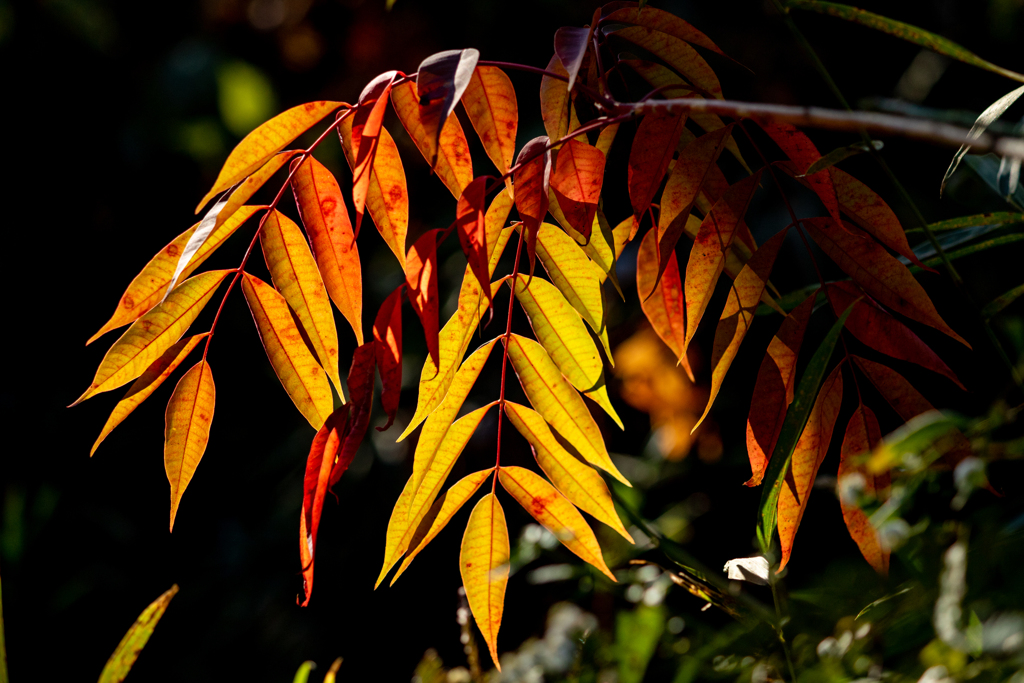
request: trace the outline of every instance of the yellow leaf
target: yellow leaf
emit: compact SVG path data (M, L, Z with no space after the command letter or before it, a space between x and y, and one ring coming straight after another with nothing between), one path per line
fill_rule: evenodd
M575 242L580 245L585 253L599 269L598 279L602 283L610 277L617 290L622 294L615 270L615 261L617 257L614 250L614 238L611 226L608 223L603 211L599 208L595 214L589 240L571 226L559 206L553 190L549 190L549 212L556 221Z
M510 549L507 526L501 505L493 493L489 493L478 502L472 511L462 542L460 556L460 566L462 579L472 613L488 646L494 664L500 670L497 649L497 637L501 623L505 593L510 569L509 564Z
M239 182L261 167L272 157L292 141L332 112L344 105L339 102L319 101L304 104L290 109L264 123L249 133L232 151L221 170L212 188L197 206L196 213L214 196Z
M394 506L388 524L385 540L384 563L374 586L375 590L378 587L392 567L404 554L411 536L408 532L409 528L409 511L414 490L412 477L410 476Z
M533 406L557 432L569 442L586 461L606 471L627 486L632 486L612 463L597 425L582 399L573 387L568 383L542 346L533 340L512 334L508 343L508 354L526 394Z
M300 331L294 322L292 313L284 297L265 282L247 273L243 273L242 289L257 326L262 341L270 361L282 385L297 408L317 431L334 410L330 386L324 372L308 349Z
M167 608L171 600L180 590L176 583L149 605L139 616L126 633L109 659L99 677L99 683L120 683L125 678L152 634Z
M165 300L136 321L114 344L105 355L90 386L73 405L77 404L99 393L115 389L138 377L169 348L180 339L208 302L223 279L234 271L226 270L204 272L178 285Z
M516 295L525 310L538 341L542 344L562 373L576 388L600 405L622 430L623 426L609 399L600 353L579 316L554 285L535 276L527 284L522 278L516 279Z
M261 232L261 241L265 258L276 289L282 294L303 327L322 366L344 400L338 368L339 364L338 338L331 303L315 260L300 228L287 217L275 210L267 218Z
M209 364L203 359L188 371L178 383L169 401L165 414L164 459L165 470L171 489L170 530L172 530L181 497L191 480L208 444L215 403L215 385Z
M519 467L510 466L499 468L499 482L522 506L533 517L556 536L561 543L578 556L598 569L614 582L617 581L603 559L600 547L593 532L577 509L546 480L529 470Z
M539 465L558 491L578 507L612 528L630 542L634 542L624 527L616 511L608 488L600 474L568 452L554 435L541 415L527 407L509 401L505 402L505 412L512 423L531 445Z
M217 215L214 230L231 218L265 183L287 163L297 155L302 153L298 150L288 150L275 155L260 168L234 189L229 196L226 202Z

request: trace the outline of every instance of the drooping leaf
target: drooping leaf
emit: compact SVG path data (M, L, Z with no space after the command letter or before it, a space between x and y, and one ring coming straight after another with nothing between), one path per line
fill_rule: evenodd
M550 283L537 277L526 282L521 277L515 280L515 294L527 315L536 337L567 380L582 393L597 403L623 429L622 422L610 402L600 353L579 315L566 300L557 288Z
M437 53L426 58L419 65L415 82L419 111L419 118L424 128L424 143L429 152L425 157L432 168L435 166L443 128L469 84L479 58L479 51L473 48L460 50L450 50Z
M711 39L687 22L671 13L652 7L621 7L604 16L603 21L613 23L634 24L663 32L692 44L712 51L724 57L728 57Z
M173 526L182 495L191 480L208 444L215 403L215 386L210 365L202 359L182 377L171 396L165 414L164 453L164 464L171 491L170 518L169 529L173 532Z
M165 351L158 359L154 361L129 389L126 395L115 407L90 451L90 457L94 454L97 448L110 433L117 426L161 385L185 359L197 345L208 337L208 332L180 340Z
M230 153L213 186L196 208L197 214L210 199L244 179L262 166L289 143L328 115L344 105L342 102L319 101L296 106L276 116L250 132Z
M393 423L399 406L402 384L402 326L401 307L402 287L401 285L386 298L379 310L373 326L374 344L377 366L381 375L382 391L381 402L388 420L384 426L376 428L380 431L386 431Z
M862 343L879 352L898 359L915 363L947 377L962 389L966 390L954 373L939 356L906 326L868 298L864 298L858 287L850 282L837 282L827 285L826 292L833 309L838 313L853 305L853 310L846 324L847 329Z
M126 633L105 665L99 677L99 683L121 683L128 674L167 608L171 600L179 591L178 584L174 585L146 607Z
M550 184L560 209L570 225L584 237L584 242L589 242L604 179L605 155L596 148L576 139L568 141L559 149L553 171L550 177Z
M970 348L969 344L948 326L938 313L929 297L903 264L891 256L873 240L865 235L859 234L857 228L849 224L846 229L832 225L828 219L814 218L801 221L808 232L828 256L870 295L889 308L918 322L931 326Z
M468 185L457 202L456 217L456 225L460 244L471 269L478 279L482 290L487 296L490 305L490 281L488 265L490 255L486 240L487 234L485 218L486 202L486 190L492 178L485 176L481 176Z
M507 173L511 167L515 152L515 144L518 122L518 111L516 94L510 80L501 69L491 66L477 66L463 95L462 101L469 119L487 154L501 174Z
M90 386L72 406L97 394L117 388L139 377L147 368L180 339L208 302L219 285L232 271L228 270L206 271L187 280L174 289L167 298L133 323L106 353Z
M983 111L972 126L968 134L968 139L974 140L981 136L989 126L997 119L1024 94L1024 85L1001 97ZM954 156L940 184L940 197L946 184L958 166L961 160L970 148L970 144L963 144ZM1015 183L1011 183L1010 191L1014 190ZM1017 80L1024 80L1023 76Z
M531 278L534 271L538 230L548 211L548 197L552 167L552 157L549 149L550 139L545 136L539 136L524 145L515 163L520 168L514 173L515 205L526 230L526 244Z
M508 400L505 404L506 414L512 423L530 444L539 465L558 491L577 507L609 526L631 543L635 542L623 525L616 511L608 488L600 474L568 452L553 433L542 416L531 409Z
M791 124L769 119L759 118L755 119L760 126L787 156L792 162L798 173L802 173L822 156L811 140L801 131ZM830 169L825 169L809 175L804 175L802 179L807 186L818 195L832 219L841 226L841 220L838 201Z
M241 284L243 292L257 327L260 337L276 375L287 393L300 412L317 431L333 411L333 401L329 382L323 370L308 349L285 298L267 283L247 273L243 273Z
M301 150L286 150L275 155L258 170L243 181L232 191L223 207L217 215L214 232L244 206L248 201L268 180L297 155L301 154Z
M414 244L407 255L406 266L406 281L410 303L420 320L424 330L428 352L435 365L439 364L439 349L438 330L439 326L436 241L439 230L435 229L423 234Z
M686 115L655 111L645 115L639 125L630 152L627 169L628 190L635 220L639 222L650 206L652 200L659 187L671 160L686 119Z
M843 386L841 365L837 365L823 383L820 391L791 456L789 471L779 494L778 507L778 530L781 547L781 557L778 569L783 569L790 559L797 530L801 521L819 468L828 450L832 435L842 402Z
M657 334L665 343L693 381L693 373L687 356L684 350L686 342L685 327L686 323L683 290L675 250L668 254L662 278L658 280L659 263L657 247L657 230L651 228L643 238L637 256L637 289L642 310Z
M850 419L842 442L841 457L837 477L841 482L844 477L854 473L860 473L864 479L863 494L868 495L876 495L889 487L889 474L874 476L866 472L864 468L856 463L855 457L872 451L881 440L881 432L875 415L867 406L860 404ZM848 530L866 560L878 573L884 576L888 575L889 561L889 549L882 544L878 533L871 523L867 515L855 501L848 501L840 496L842 514Z
M296 170L292 178L292 188L301 219L309 238L316 263L330 298L352 327L359 345L363 345L361 265L355 237L341 190L333 175L313 157L309 157Z
M509 564L510 550L507 526L502 508L496 496L489 492L475 506L470 516L462 542L460 556L461 575L471 611L484 638L495 666L501 671L497 652L497 637L502 618L504 597L510 570Z
M593 33L593 28L567 27L561 27L554 34L554 49L557 56L568 76L567 91L572 90L587 52Z
M752 323L776 257L789 229L784 229L765 242L754 254L733 282L715 334L711 360L712 376L708 402L702 415L691 430L692 435L707 416L747 331Z
M558 140L565 136L569 129L569 93L562 80L557 79L544 75L541 80L540 91L540 100L541 114L547 136L551 140ZM546 67L547 71L569 77L556 53L551 59Z
M561 436L567 440L586 461L604 470L626 485L631 486L611 461L600 430L579 394L564 378L541 344L513 333L508 340L508 355L527 396L533 406Z
M351 409L349 422L337 458L331 471L329 484L332 488L338 482L353 460L359 447L364 440L372 410L375 371L375 354L374 345L371 341L356 348L347 378L347 383L349 388Z
M386 128L381 127L366 196L366 206L379 232L404 269L405 263L406 241L409 219L409 201L404 168L396 144ZM339 126L338 130L345 156L350 168L354 168L355 164L352 135L352 117L347 117Z
M704 59L686 42L666 33L641 26L633 26L614 31L610 35L630 42L646 50L665 62L669 66L713 98L723 99L722 89L718 77Z
M107 323L87 341L87 346L108 332L136 320L162 301L180 256L198 224L180 235L153 257L138 275L134 278L121 298L113 315ZM237 211L207 238L204 244L194 255L180 277L187 277L193 272L229 237L257 211L266 207L258 206L245 206Z
M788 407L793 401L796 382L796 362L817 295L813 293L785 317L776 335L772 338L760 367L753 392L746 430L746 445L753 475L744 485L755 486L760 484L780 434Z
M266 218L260 236L264 256L276 289L282 294L306 333L322 367L341 395L342 392L338 367L339 361L339 346L332 308L317 265L300 228L290 219L275 210Z
M448 116L440 130L440 138L436 138L437 130L430 130L429 123L422 118L424 107L420 106L414 82L407 82L391 88L391 100L400 121L427 162L456 199L460 197L463 190L473 179L472 161L465 134L456 116ZM439 101L432 106L439 112L444 101ZM436 156L436 163L431 162Z
M376 77L365 86L359 97L359 107L352 117L351 138L354 152L352 197L356 215L354 235L358 236L360 229L372 174L372 168L376 154L390 90L398 75L397 71L389 71Z

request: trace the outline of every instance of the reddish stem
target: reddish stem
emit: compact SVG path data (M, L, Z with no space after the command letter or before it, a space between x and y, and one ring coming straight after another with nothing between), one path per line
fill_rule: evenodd
M498 404L498 423L495 472L492 481L492 495L495 491L500 466L502 435L502 425L504 420L506 377L508 357L508 348L511 334L512 314L515 297L515 290L525 232L525 226L519 226L519 237L512 275L507 317L506 330L503 336L503 354L501 378L500 393Z

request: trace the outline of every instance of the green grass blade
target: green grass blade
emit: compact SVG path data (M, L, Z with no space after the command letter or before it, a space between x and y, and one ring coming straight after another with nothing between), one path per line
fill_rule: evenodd
M1024 295L1024 283L1011 289L995 299L988 304L981 310L981 314L984 319L988 319L996 315L1018 298Z
M1024 213L1014 212L993 212L955 218L930 224L930 229L934 232L941 232L965 228L992 225L1008 225L1020 223L1024 223ZM905 230L907 234L923 233L923 228L913 228Z
M994 248L1024 240L1024 233L1012 233L976 243L966 247L952 251L946 253L950 260L954 260L985 251ZM922 261L925 265L933 267L941 263L941 259L937 257ZM912 265L907 267L912 273L920 272L920 268Z
M120 683L125 678L152 634L154 629L164 613L171 600L180 588L175 584L160 596L145 609L127 632L107 662L99 678L99 683Z

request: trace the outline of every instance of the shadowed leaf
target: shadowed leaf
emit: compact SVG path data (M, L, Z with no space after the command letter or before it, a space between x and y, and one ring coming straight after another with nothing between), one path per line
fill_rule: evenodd
M595 148L577 139L567 141L559 150L553 171L550 177L550 184L560 208L568 223L589 242L604 179L605 155Z
M803 171L802 175L813 175L819 171L831 168L837 164L853 156L869 152L872 148L877 151L883 149L884 143L880 140L872 140L870 144L863 142L856 143L838 148L822 156Z
M436 239L440 230L434 229L423 234L414 244L407 255L406 266L406 281L409 299L423 326L428 352L436 366L439 362L439 326Z
M99 683L120 683L128 674L167 608L171 600L177 593L179 589L176 583L149 605L140 615L127 632L105 665L99 677Z
M385 425L377 428L379 432L387 430L393 423L399 406L402 384L402 319L401 315L402 289L401 285L387 297L379 310L373 328L376 362L381 376L382 390L381 402L388 419Z
M437 53L423 60L418 67L415 85L419 111L419 117L424 129L424 145L429 152L424 155L430 165L434 167L440 145L442 129L468 86L479 59L479 51L473 48L460 50L450 50Z
M515 154L515 143L518 121L518 111L516 94L510 80L500 68L489 66L477 66L463 95L462 102L472 126L480 139L486 153L502 175L509 171ZM510 181L506 179L506 186L510 186Z
M165 471L170 485L171 500L169 529L173 532L173 526L182 495L191 480L208 444L215 403L215 385L209 364L203 360L194 366L182 377L171 396L165 413L164 458Z
M646 50L665 62L669 66L692 83L713 97L723 100L723 94L718 77L704 59L686 42L664 32L641 26L634 26L615 31L609 35L626 40Z
M468 185L457 203L456 216L456 225L460 244L471 269L478 279L482 290L487 296L490 305L490 281L488 265L490 255L486 240L487 234L485 218L486 200L486 190L491 178L483 175Z
M330 486L334 487L351 463L364 439L368 427L372 409L375 372L375 356L373 344L371 341L356 348L347 378L347 383L349 388L351 409L350 418L339 453L330 474Z
M855 461L856 457L874 450L881 440L880 430L875 414L861 403L850 419L842 442L841 457L837 477L840 481L849 474L860 473L864 478L863 494L868 495L882 495L889 485L889 474L873 476ZM847 501L840 495L842 514L848 530L864 557L879 575L888 576L890 550L882 545L878 532L871 523L867 515L855 501Z
M521 167L514 173L515 205L526 230L526 244L531 278L533 274L536 257L536 245L539 227L548 213L548 198L552 166L551 152L547 148L551 141L547 136L540 136L525 144L517 158L516 165Z
M554 47L555 53L568 76L567 91L572 91L588 48L593 31L593 28L563 27L557 30L554 35Z
M637 289L642 310L655 331L670 349L693 382L693 373L685 351L685 315L684 300L677 259L674 251L670 252L665 263L664 273L658 282L657 230L652 229L644 236L637 254Z
M603 21L613 23L634 24L663 32L692 44L712 51L724 57L728 57L711 39L684 20L668 12L652 7L625 7L616 9L604 17Z
M799 174L814 164L822 156L817 148L805 134L794 126L788 123L766 119L755 119L761 127L792 162ZM819 197L831 217L837 224L841 225L838 200L829 168L804 176L800 179Z
M497 651L497 637L501 623L506 586L508 582L510 550L507 526L502 508L494 493L488 493L477 503L472 512L463 537L460 555L461 576L471 611L484 638L496 668L501 671Z
M640 123L631 148L627 169L627 178L628 190L635 220L639 222L648 209L659 187L671 160L686 119L685 114L674 114L655 111L644 116Z

